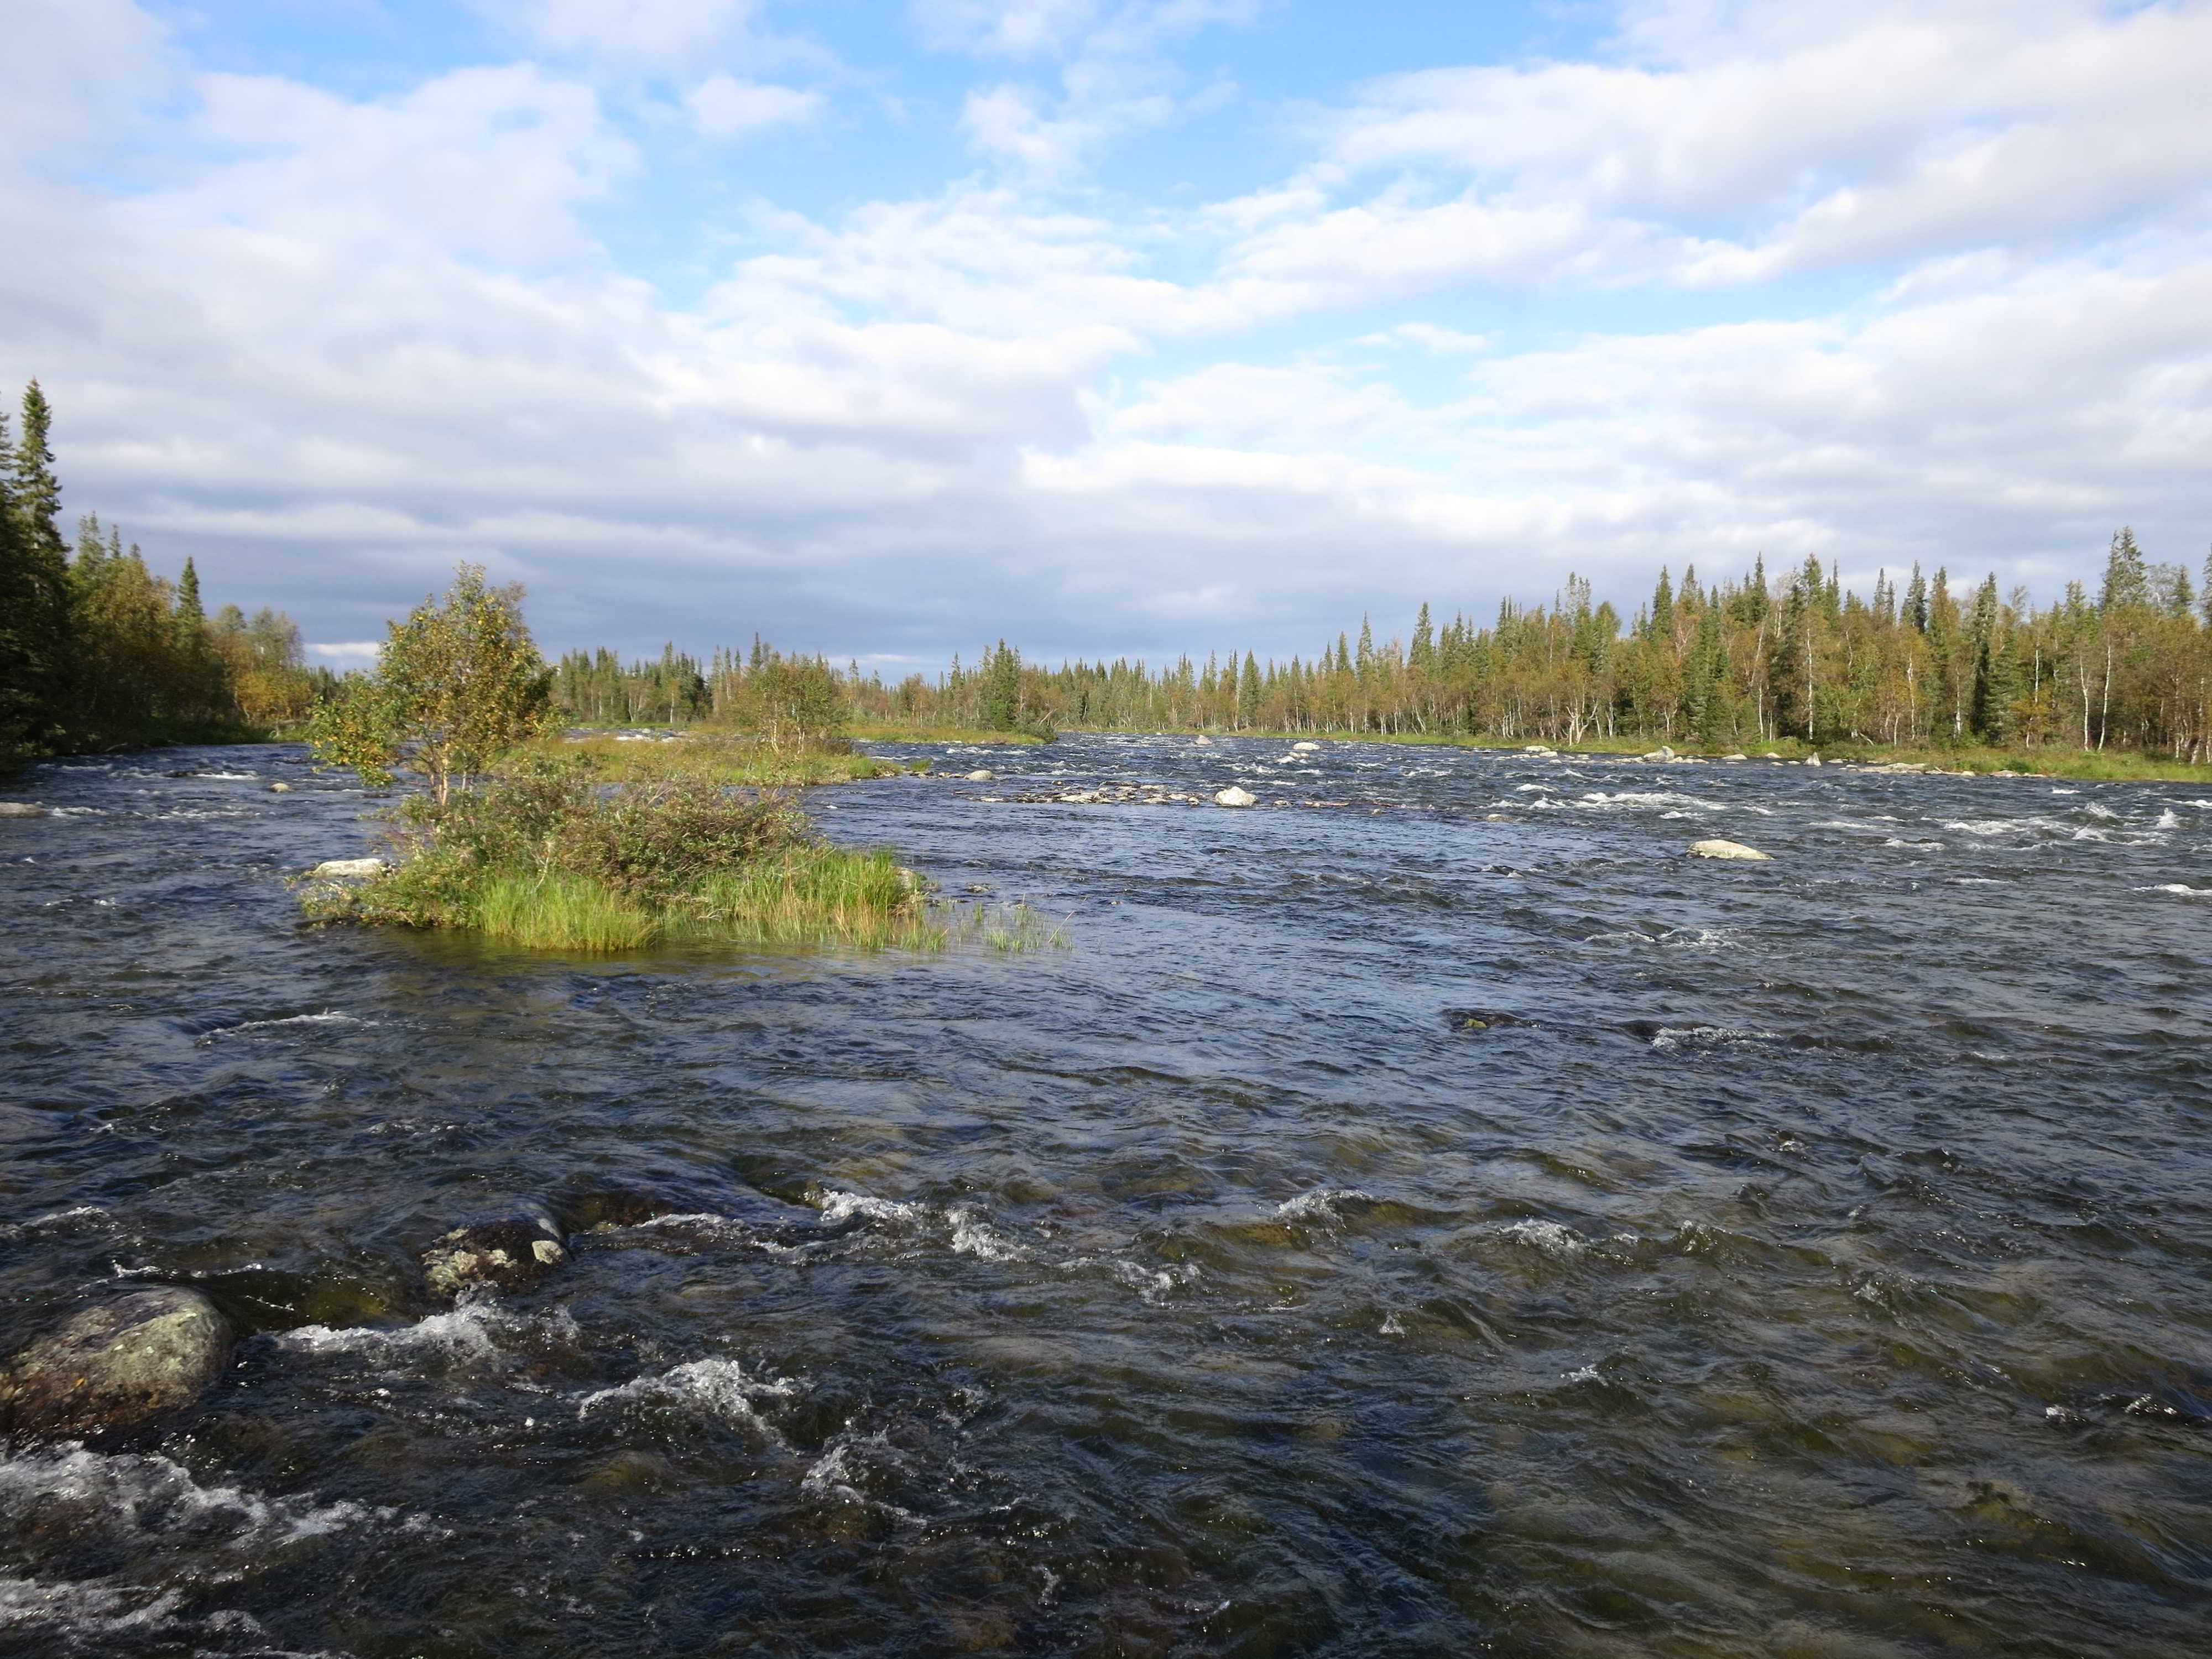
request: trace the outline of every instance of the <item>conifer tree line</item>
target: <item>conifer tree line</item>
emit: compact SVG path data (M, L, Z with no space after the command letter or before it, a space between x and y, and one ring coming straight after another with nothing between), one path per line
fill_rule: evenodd
M1711 583L1662 570L1649 599L1626 617L1573 574L1549 606L1507 602L1480 624L1462 613L1438 624L1424 605L1408 635L1377 642L1369 622L1327 642L1310 658L1262 661L1249 649L1156 666L1138 659L1026 664L1003 640L968 666L893 683L814 660L783 658L757 641L751 653L720 651L705 665L670 648L659 660L623 665L606 652L565 658L556 691L571 718L675 722L720 717L738 708L748 676L779 664L812 661L862 721L1012 730L1018 726L1492 737L1502 741L1576 744L1597 738L1739 746L1792 739L1893 746L2061 746L2212 762L2212 559L2200 589L2184 565L2154 562L2126 528L2112 537L2101 584L2070 584L2053 604L2034 605L2023 591L1954 585L1947 569L1878 576L1869 594L1850 589L1815 558L1778 579L1759 561L1741 577Z
M207 616L195 567L188 557L175 580L152 571L139 548L91 514L79 520L73 545L60 529L62 494L52 450L52 409L35 380L23 392L18 431L0 414L0 770L40 755L245 738L301 720L331 677L304 668L299 631L288 617L264 608L249 618L233 605Z

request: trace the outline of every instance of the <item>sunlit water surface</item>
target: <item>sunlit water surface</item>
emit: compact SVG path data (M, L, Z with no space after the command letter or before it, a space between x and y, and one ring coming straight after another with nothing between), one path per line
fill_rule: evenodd
M819 818L840 840L890 842L961 902L1024 897L1067 922L1065 951L931 957L690 953L568 961L431 937L300 927L283 875L368 847L363 797L287 748L207 749L46 765L9 792L56 811L1 823L1 1348L124 1284L200 1285L248 1332L220 1389L152 1438L9 1450L0 1467L0 1650L10 1655L922 1655L2201 1656L2212 1649L2211 789L1867 776L1775 765L1672 766L1345 744L1293 763L1279 743L1073 737L1044 750L920 752L1000 781L898 779L823 793ZM579 1238L576 1262L536 1293L439 1310L419 1291L413 1255L444 1227L520 1195L545 1198ZM1255 790L1261 810L1019 804L1010 795L1117 781ZM1771 850L1771 865L1686 859L1710 835Z

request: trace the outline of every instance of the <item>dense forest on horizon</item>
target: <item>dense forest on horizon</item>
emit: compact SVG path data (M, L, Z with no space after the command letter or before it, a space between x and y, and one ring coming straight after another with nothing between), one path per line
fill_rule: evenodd
M568 653L555 667L555 703L572 720L586 723L744 721L749 689L762 676L812 678L860 720L926 727L1202 730L1453 736L1571 744L1624 738L1741 746L1788 738L1895 747L1976 745L2129 750L2191 763L2212 762L2212 558L2200 592L2184 565L2153 562L2127 528L2112 536L2098 592L2077 582L2040 609L2022 591L2002 595L1993 574L1966 592L1915 566L1901 587L1886 574L1863 596L1814 559L1777 580L1759 562L1743 577L1711 585L1662 570L1650 597L1626 618L1573 574L1549 607L1504 602L1487 625L1456 614L1439 626L1424 605L1408 635L1377 642L1366 619L1306 659L1262 662L1249 650L1156 665L1127 659L1037 666L1000 641L969 666L896 681L777 652L757 638L750 652L720 648L703 662L670 646L659 658L625 664L610 651Z
M289 617L264 607L249 618L234 605L205 614L197 570L189 557L174 580L151 571L140 549L92 514L80 519L73 547L59 528L61 492L51 448L52 408L35 380L23 392L20 436L10 441L8 418L0 414L0 773L37 756L255 737L302 720L332 677L305 668L299 631Z

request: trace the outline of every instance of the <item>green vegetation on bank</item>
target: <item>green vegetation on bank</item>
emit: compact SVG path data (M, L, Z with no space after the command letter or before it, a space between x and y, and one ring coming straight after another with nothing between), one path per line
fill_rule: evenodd
M264 608L250 619L234 605L205 614L197 570L189 558L175 580L152 572L137 545L125 545L119 530L90 514L81 519L73 550L60 532L61 489L51 448L52 410L35 380L22 394L21 437L10 443L7 419L0 415L0 775L40 755L201 742L252 740L302 719L331 677L303 668L299 631L289 617Z
M854 754L801 705L813 693L802 684L766 714L752 738L710 734L671 741L567 740L550 729L549 678L521 615L521 589L489 587L480 568L463 565L447 592L392 624L376 673L350 678L344 692L318 710L310 733L318 757L383 787L411 771L425 784L383 815L391 857L382 872L366 878L304 878L300 899L313 920L465 930L526 946L590 954L683 940L933 950L960 942L1018 950L1060 941L1058 933L1024 906L958 909L932 904L922 880L884 850L838 848L820 838L788 791L796 785L898 773L896 764Z
M1795 761L1817 755L1828 763L1923 766L1932 771L1984 774L2010 773L2091 781L2165 780L2212 784L2212 764L2166 760L2129 750L2087 751L2057 746L2033 749L1972 744L1887 747L1852 742L1821 745L1795 738L1782 738L1748 751L1721 745L1671 744L1682 757L1717 760L1741 753L1754 761L1770 757ZM1335 732L1308 730L1298 732L1255 732L1239 735L1293 741L1300 738L1517 751L1528 744L1492 734ZM1545 745L1563 755L1622 757L1650 752L1654 741L1647 738L1586 738L1573 744Z
M862 720L853 723L848 728L852 738L861 741L889 743L958 744L1042 745L1053 738L1038 729L998 731L987 728L899 723L882 720Z
M564 658L554 695L572 717L741 721L756 678L804 665L818 708L836 702L851 729L875 740L949 741L1057 730L1276 733L1638 750L1661 744L1723 752L1802 743L1815 749L1925 756L1954 767L1985 765L1984 750L2094 776L2124 753L2130 776L2161 766L2212 764L2212 564L2201 590L2183 565L2154 562L2126 529L2113 535L2096 592L2077 582L2040 607L2021 591L2002 594L1992 575L1968 591L1915 566L1902 583L1882 573L1863 595L1815 559L1778 578L1763 566L1713 585L1662 570L1649 599L1626 616L1573 575L1548 607L1506 600L1487 626L1459 613L1439 623L1425 605L1405 637L1377 640L1369 622L1285 664L1238 649L1158 665L1128 658L1036 666L1001 641L971 666L897 681L780 654L757 640L750 653L718 651L706 665L675 651L625 667L606 651Z

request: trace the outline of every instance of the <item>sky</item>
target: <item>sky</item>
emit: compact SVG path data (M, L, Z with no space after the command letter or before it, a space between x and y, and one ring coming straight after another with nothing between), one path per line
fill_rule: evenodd
M361 664L383 627L468 559L524 584L540 644L643 652L769 640L897 676L1007 638L1032 658L1313 652L1371 612L1378 639L1405 632L1419 604L1488 617L1502 597L1547 604L1571 571L1631 610L1662 563L1711 578L1821 558L1859 586L1918 562L2055 598L2129 522L2153 557L2199 565L2212 538L2212 1L1834 0L70 0L0 2L0 379L39 378L54 404L66 508L118 522L162 570L194 556L210 599L289 610L325 662Z

